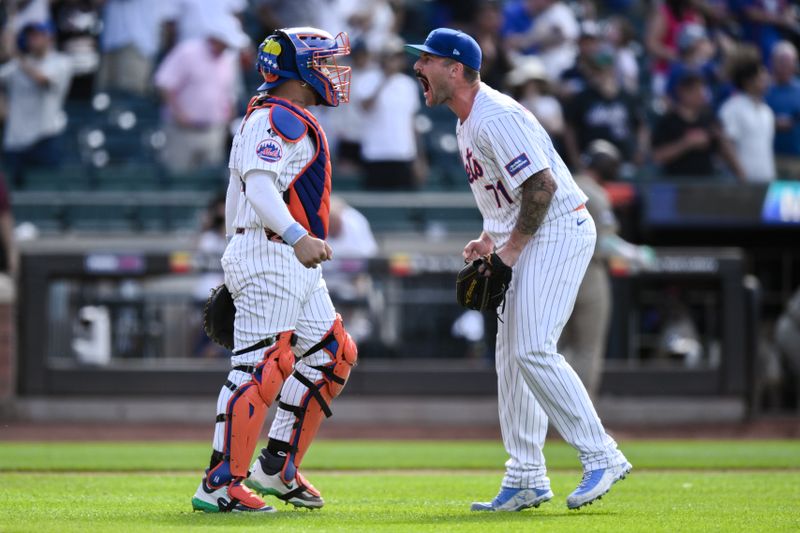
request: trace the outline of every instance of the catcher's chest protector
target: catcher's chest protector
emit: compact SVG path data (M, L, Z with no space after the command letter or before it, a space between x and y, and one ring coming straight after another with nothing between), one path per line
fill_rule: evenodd
M284 199L294 219L298 222L312 235L320 239L326 239L329 225L329 218L331 183L331 166L329 149L325 133L313 115L309 112L282 98L268 97L254 97L249 104L245 121L257 109L270 108L270 121L272 129L285 141L291 143L299 142L307 134L312 137L316 150L312 159L294 179L284 195Z

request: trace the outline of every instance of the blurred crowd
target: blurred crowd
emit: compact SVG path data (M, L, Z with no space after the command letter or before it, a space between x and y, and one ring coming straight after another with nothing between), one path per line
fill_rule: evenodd
M199 168L224 167L231 132L259 80L253 67L256 45L275 28L308 25L350 34L353 70L351 104L335 111L320 110L342 173L360 176L363 189L421 189L435 168L422 137L426 130L421 94L402 44L422 40L434 26L453 26L474 35L483 49L482 80L507 92L535 114L554 139L563 157L574 170L582 170L587 149L596 140L611 142L622 155L621 179L660 177L668 179L725 179L751 182L800 178L800 87L797 49L800 38L798 4L785 0L570 0L168 0L5 0L0 9L0 85L2 91L3 165L14 186L23 186L25 168L59 164L70 125L69 102L90 100L99 93L124 94L160 105L159 118L164 137L159 162L171 173L191 173ZM456 158L455 146L444 146Z

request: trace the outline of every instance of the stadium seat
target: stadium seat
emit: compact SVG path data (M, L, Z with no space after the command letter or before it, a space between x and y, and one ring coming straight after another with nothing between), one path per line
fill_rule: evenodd
M31 168L26 171L24 182L22 189L33 191L54 191L83 190L89 187L89 181L87 171L82 165L71 164L67 164L59 167L49 168Z
M98 190L119 191L130 191L157 190L160 186L160 174L157 166L149 163L136 163L130 162L126 164L112 165L92 170L93 182Z

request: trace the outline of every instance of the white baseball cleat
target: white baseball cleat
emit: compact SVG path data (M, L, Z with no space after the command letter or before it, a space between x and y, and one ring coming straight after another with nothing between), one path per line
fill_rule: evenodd
M325 504L320 492L297 471L294 478L288 484L283 481L280 471L274 474L267 474L262 464L263 459L260 455L251 467L250 474L245 483L250 488L262 495L271 495L295 506L313 509L320 508Z
M193 510L212 513L231 512L251 512L272 513L277 512L275 508L264 503L261 499L239 483L230 484L215 488L209 486L205 477L204 477L191 501Z
M632 465L627 461L621 464L611 467L592 470L584 472L582 479L577 488L568 496L566 501L569 509L577 509L583 506L591 503L599 499L610 490L613 484L622 479L632 470Z
M501 487L501 489L492 502L474 502L471 506L471 511L501 511L514 512L529 508L536 508L543 503L548 502L553 496L551 489L519 488Z

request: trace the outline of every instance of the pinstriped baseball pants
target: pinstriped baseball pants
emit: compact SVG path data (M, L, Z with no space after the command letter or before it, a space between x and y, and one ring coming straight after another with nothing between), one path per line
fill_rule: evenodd
M496 349L496 366L498 378L499 411L503 441L510 458L507 462L503 486L549 488L543 449L549 421L553 424L564 439L576 449L585 471L620 464L625 460L616 443L606 432L580 379L556 348L559 337L572 311L580 284L593 252L596 236L595 224L585 209L559 217L542 226L523 251L515 267L511 286L506 295L505 309L500 316Z
M331 327L335 319L335 311L319 266L308 270L296 258L291 246L270 241L262 231L253 229L233 237L222 258L226 285L232 294L236 308L234 331L234 350L245 348L283 331L294 330L298 340L292 351L299 357L321 340ZM329 356L321 350L295 363L295 369L313 383L322 378L321 373L311 367L330 362ZM278 408L269 433L270 438L288 442L295 418L292 413ZM291 375L285 382L281 391L281 402L298 406L307 388ZM254 365L261 361L264 349L231 358L231 365ZM223 451L225 422L218 422L215 427L213 446L216 451ZM228 387L222 386L217 404L217 415L225 413L228 401L233 393ZM250 379L250 374L232 369L227 378L238 387Z

